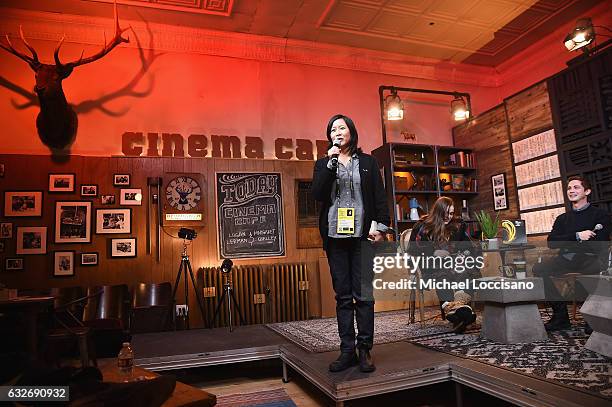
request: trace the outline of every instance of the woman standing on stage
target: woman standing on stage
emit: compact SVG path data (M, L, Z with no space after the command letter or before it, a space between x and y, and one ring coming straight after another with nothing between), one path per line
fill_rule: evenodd
M337 114L328 121L326 136L331 144L326 156L315 163L312 188L314 198L323 203L319 223L319 228L329 263L336 302L336 310L341 354L329 367L330 372L338 372L358 364L361 372L371 372L375 370L370 353L373 345L374 323L374 301L372 291L372 258L371 241L382 241L390 220L385 191L376 159L368 154L364 154L358 146L358 133L353 122L349 117ZM357 323L357 336L354 330L354 319Z
M458 256L474 256L478 250L471 242L466 231L466 224L458 220L454 215L454 204L452 199L448 197L439 197L425 216L415 224L410 237L409 253L414 256L433 256L437 257ZM461 290L455 291L448 289L437 289L437 294L447 318L453 325L453 332L462 333L468 326L476 320L476 316L472 309L469 305L471 301L471 290L465 291ZM467 268L461 268L460 272L454 269L433 267L422 270L423 279L435 279L439 282L445 280L451 282L459 282L474 278L480 277L480 272L477 267Z

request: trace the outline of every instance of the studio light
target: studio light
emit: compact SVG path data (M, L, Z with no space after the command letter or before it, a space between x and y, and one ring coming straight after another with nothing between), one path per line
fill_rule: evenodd
M577 20L575 28L567 35L564 41L564 44L568 51L574 51L582 48L584 52L588 52L588 48L583 48L591 43L595 38L595 31L592 23L591 18L582 18Z
M403 104L396 90L392 88L390 96L389 94L385 99L385 103L387 112L387 119L391 121L402 120L403 118Z
M469 118L470 113L465 100L460 95L456 94L451 102L451 111L456 121L465 120Z

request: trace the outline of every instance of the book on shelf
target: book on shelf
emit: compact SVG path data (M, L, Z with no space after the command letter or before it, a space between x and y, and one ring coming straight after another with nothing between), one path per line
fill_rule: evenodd
M476 166L475 157L474 153L463 152L465 151L458 151L460 152L450 154L447 161L444 164L448 166L452 166L465 167L472 168Z
M478 192L478 180L473 178L471 181L471 185L470 190L472 192Z

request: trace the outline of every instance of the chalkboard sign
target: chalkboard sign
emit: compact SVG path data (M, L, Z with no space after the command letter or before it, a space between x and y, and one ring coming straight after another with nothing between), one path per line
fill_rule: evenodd
M216 173L217 212L220 254L221 258L248 258L285 256L285 251L281 177L281 173Z

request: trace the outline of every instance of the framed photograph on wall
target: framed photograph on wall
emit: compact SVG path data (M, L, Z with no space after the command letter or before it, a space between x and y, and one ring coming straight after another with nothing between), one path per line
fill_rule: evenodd
M55 277L74 276L75 274L75 251L54 251L54 263L53 274Z
M13 224L9 222L4 222L0 223L0 239L3 239L12 238L13 234L12 229L13 231Z
M75 174L49 174L49 192L74 192L75 186Z
M502 173L491 176L493 195L494 208L497 212L497 210L501 210L508 209L508 196L506 178L505 173Z
M56 201L55 226L55 243L91 243L91 213L92 203L89 201Z
M98 265L98 252L89 252L85 253L81 253L80 256L80 265L83 266L94 266Z
M131 233L131 208L116 208L112 209L96 209L96 234L124 234Z
M101 204L104 205L114 205L116 201L115 199L115 195L101 195Z
M116 186L130 186L130 174L114 174L113 177L113 185Z
M111 258L126 257L136 257L137 253L137 243L136 238L120 238L116 239L114 237L111 241Z
M86 185L82 184L80 187L80 194L81 196L90 197L97 197L98 193L98 186L94 184L90 184Z
M16 254L46 254L47 242L47 226L43 227L17 227L17 231Z
M9 217L38 217L42 216L43 195L43 191L5 191L4 196L4 216Z
M6 258L5 261L5 270L8 271L13 271L24 270L24 258Z
M141 189L120 189L120 205L142 205L142 193Z

